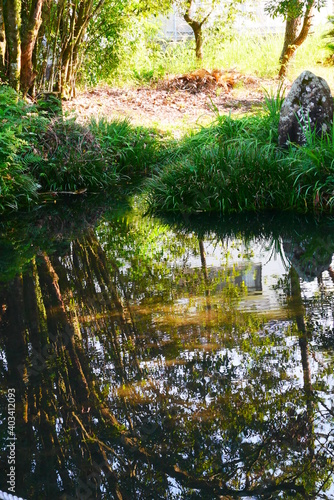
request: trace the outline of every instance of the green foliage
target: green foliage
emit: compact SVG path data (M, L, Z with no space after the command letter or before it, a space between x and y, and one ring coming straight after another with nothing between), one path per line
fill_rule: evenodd
M264 112L237 118L218 115L211 126L189 134L180 141L163 141L156 131L140 127L134 128L126 121L108 122L105 118L87 125L78 124L74 118L66 118L45 112L37 113L37 108L22 102L11 88L0 87L0 111L3 126L0 135L0 210L18 208L37 200L39 192L94 192L98 191L131 192L147 177L143 193L150 212L217 212L224 213L278 209L304 211L332 211L334 203L334 143L333 130L319 139L311 130L306 131L307 144L303 147L290 146L288 150L281 150L277 145L278 119L284 93L281 86L275 94L266 93Z
M244 139L239 143L232 141L196 149L190 158L174 165L170 165L158 176L153 177L148 186L148 203L151 211L180 211L184 212L211 211L224 213L238 211L271 209L284 206L291 191L292 183L288 174L287 165L281 160L281 156L273 145L261 146L256 139Z
M158 66L154 71L150 61L159 59L161 50L159 43L159 36L160 24L157 18L152 18L152 14L163 13L171 7L171 1L158 2L152 1L148 2L134 1L116 2L109 0L106 1L100 14L92 20L88 30L88 34L85 44L85 56L81 76L83 81L91 85L95 85L100 81L109 81L114 78L121 68L124 80L143 81L149 81L154 78L159 71Z
M327 40L326 44L326 48L329 50L330 54L331 55L327 58L327 62L333 64L334 58L334 16L328 16L328 23L330 23L331 27L331 29L324 34L323 38Z
M37 200L39 192L75 192L83 190L90 192L112 190L117 192L121 186L125 189L131 183L149 172L158 155L157 144L159 138L153 130L131 127L127 121L108 122L104 120L92 122L90 126L77 123L75 119L58 116L59 104L52 102L52 108L58 112L43 111L37 112L37 107L25 104L11 88L3 86L0 90L0 115L2 119L2 129L0 135L0 211L10 208L15 209Z
M92 64L88 58L83 73L84 81L88 84L96 84L100 82L106 82L112 85L146 85L150 83L154 83L170 74L186 73L195 70L198 66L195 56L193 39L186 39L182 41L167 41L160 38L158 33L153 33L157 26L146 20L145 23L133 25L134 30L131 37L124 37L117 47L117 53L108 55L102 53L97 57L92 57ZM271 77L276 76L278 69L279 49L282 42L282 35L270 35L265 38L257 36L249 36L246 45L244 37L236 34L233 30L222 25L218 25L209 30L203 29L204 36L206 41L203 47L203 66L210 68L223 68L236 67L240 72L247 73L252 72L257 75ZM310 54L310 59L315 57L314 54Z
M85 43L85 58L83 64L82 78L84 82L93 86L102 80L110 83L115 81L141 83L155 82L169 72L176 72L185 70L196 67L194 41L192 37L180 43L175 43L162 38L161 21L152 15L167 13L173 3L167 0L163 2L133 2L129 1L121 3L108 0L105 4L99 16L92 20ZM202 21L211 11L215 11L215 16L210 16L203 26L204 46L207 57L211 57L212 52L216 54L213 39L220 45L231 37L233 21L243 0L235 0L226 4L224 9L221 2L217 11L218 2L213 0L203 6L192 9L194 19ZM189 2L181 1L176 4L182 17L186 11Z
M275 96L266 94L266 111L263 115L241 117L237 119L218 115L214 124L195 135L187 136L177 153L160 165L160 171L147 182L146 199L150 212L216 212L223 213L279 209L303 211L332 211L334 203L334 141L333 132L320 138L310 131L306 131L307 145L298 148L292 144L287 152L277 147L277 135L278 119L284 93L280 86Z
M93 120L90 125L90 129L96 139L99 143L104 155L115 165L120 173L124 174L130 179L150 173L160 154L158 147L158 142L160 139L156 131L141 127L133 128L127 120L109 122L105 118L98 121Z
M99 79L107 79L108 75L113 72L119 63L120 49L120 44L127 29L130 21L126 22L128 18L125 14L127 7L127 2L115 2L107 0L99 16L93 18L88 28L87 36L85 44L84 72L81 76L85 82L91 85L95 85Z
M305 131L306 143L303 147L290 146L290 155L293 159L292 166L292 174L295 179L294 184L294 188L299 197L303 199L305 207L321 211L332 211L334 203L334 127L332 126L331 130L321 138L317 137L315 133L309 128Z
M89 191L117 189L121 186L127 185L148 173L157 155L157 146L158 136L154 131L142 128L132 128L128 121L122 120L110 122L103 118L88 125L82 125L76 122L75 118L54 117L42 126L37 146L44 161L32 166L31 171L41 184L44 191L75 191L85 189Z
M194 42L192 38L176 41L163 39L159 21L135 17L127 18L130 24L123 26L121 22L115 25L121 30L115 39L110 35L103 35L99 47L91 43L87 48L82 75L82 80L85 84L94 85L100 82L106 82L113 85L145 85L156 82L170 74L186 73L197 68L198 64L195 57ZM276 77L279 67L279 58L283 42L283 34L269 34L264 37L253 33L241 34L237 34L230 23L217 23L202 27L205 41L203 48L203 61L200 67L213 68L234 68L243 73L249 73L262 77ZM325 61L329 50L324 48L323 32L320 28L308 37L289 67L289 78L294 80L306 67L325 78L331 86L333 80L332 71L319 65L319 62Z
M29 113L33 110L22 101L18 99L18 96L12 88L2 85L0 88L0 117L1 121L0 142L0 213L9 208L15 209L21 204L28 202L35 198L38 187L37 183L29 174L29 162L35 157L34 152L28 146L27 140L26 123L30 120Z
M173 2L182 17L188 11L192 20L203 24L203 28L206 23L209 29L213 28L217 25L226 25L228 29L234 21L236 14L240 12L240 5L246 1L244 0L234 0L230 1L218 0L208 0L205 2L195 2L192 0L177 0Z
M104 152L98 141L88 128L77 123L74 118L65 120L61 117L51 119L41 133L38 146L44 161L32 166L31 171L34 177L38 179L44 191L73 191L84 189L95 190L113 186L118 182L119 178L114 160Z
M285 19L290 18L297 18L301 16L308 5L310 3L309 0L278 0L267 0L265 9L272 17L276 17L281 16ZM325 5L325 0L314 0L314 7L318 10Z
M8 365L2 366L2 394L7 393L7 370L19 375L12 347L21 344L24 332L37 331L40 349L29 348L19 359L26 371L25 385L20 389L20 378L14 379L19 402L28 393L33 406L43 392L48 426L36 426L31 446L27 447L23 439L17 441L17 453L25 455L25 481L17 493L30 498L42 498L38 492L47 491L47 497L76 496L83 466L89 469L97 440L106 451L117 449L119 464L111 481L105 481L104 472L97 470L94 477L101 478L106 498L114 498L115 484L126 498L174 498L175 484L182 493L181 499L248 498L304 499L330 494L332 470L332 441L324 436L323 429L333 425L328 406L333 369L332 344L326 347L322 340L331 341L333 291L326 281L319 284L313 297L304 300L296 271L292 270L275 286L283 307L266 312L268 292L265 280L262 298L250 293L251 302L245 302L246 284L238 285L236 278L248 275L252 268L261 279L261 262L268 263L265 246L274 238L285 251L294 248L310 251L315 242L332 256L331 224L318 226L313 219L293 218L291 225L281 218L248 217L208 218L209 226L201 218L178 218L179 224L173 228L158 221L115 209L94 228L97 205L90 216L85 202L80 210L58 213L40 210L30 239L27 221L6 221L4 234L8 239L3 269L17 257L18 271L27 270L23 276L2 286L2 323L1 348ZM73 471L64 485L54 477L53 484L41 465L49 458L49 431L58 436L54 452L59 464L58 471L65 478L69 462ZM69 353L67 332L73 333L75 327L82 335L76 337L74 362ZM127 464L139 453L140 474L134 477ZM85 380L89 382L89 416L85 415L86 394L81 395ZM278 281L273 269L269 275L270 289ZM0 401L2 414L8 410L8 402L4 396ZM18 430L27 428L23 418L17 420ZM41 234L50 221L55 230ZM128 415L134 430L129 440ZM25 331L16 327L19 320L25 324ZM52 301L57 278L57 298ZM22 254L30 261L23 267ZM83 445L91 452L83 457ZM322 363L309 363L320 356ZM0 432L8 430L4 420ZM325 326L326 339L320 338ZM175 480L170 488L170 473ZM56 246L50 251L52 238Z

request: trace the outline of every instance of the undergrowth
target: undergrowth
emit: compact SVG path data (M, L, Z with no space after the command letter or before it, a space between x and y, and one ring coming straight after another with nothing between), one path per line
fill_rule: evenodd
M148 211L152 213L171 212L214 212L225 213L276 209L301 211L332 212L334 205L334 130L319 139L310 129L305 131L306 143L302 148L291 143L287 149L278 148L278 125L280 109L284 98L281 87L275 95L266 94L263 112L235 118L220 115L216 109L216 121L197 132L193 131L178 141L161 137L156 131L140 127L134 128L126 121L110 122L104 119L83 126L73 119L39 106L32 106L19 99L11 88L0 86L0 113L2 120L0 135L0 212L10 209L16 209L41 201L41 195L63 193L101 192L111 199L141 189Z
M0 86L0 114L1 120L0 143L0 211L4 211L6 208L17 209L20 205L31 202L36 196L39 185L35 178L30 175L29 168L30 162L35 160L35 155L33 150L29 145L28 134L30 133L28 123L30 118L27 112L27 107L24 102L18 99L16 92L12 89L4 86Z
M291 144L288 149L278 148L278 125L280 109L284 96L280 87L276 96L267 94L263 112L256 115L239 117L234 119L230 116L222 116L217 113L215 123L197 133L186 136L175 154L167 155L159 170L146 184L145 198L149 213L176 212L190 213L203 212L213 212L226 213L246 211L276 210L315 211L332 211L334 203L334 133L319 138L310 130L305 131L307 142L302 148Z
M0 114L2 121L2 128L0 132L0 212L10 209L16 209L39 201L40 195L50 192L59 193L97 192L104 191L109 194L120 192L149 173L158 153L156 145L159 137L155 131L139 127L134 128L126 121L107 122L106 120L95 121L88 125L81 125L72 117L64 117L59 111L59 104L55 112L47 106L26 104L11 88L3 85L0 89Z

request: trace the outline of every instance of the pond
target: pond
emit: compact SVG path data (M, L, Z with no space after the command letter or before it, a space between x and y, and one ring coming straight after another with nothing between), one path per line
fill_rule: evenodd
M211 218L202 216L173 219L151 219L128 207L89 206L89 202L77 205L41 209L36 213L2 221L0 241L0 375L1 381L0 412L1 460L0 489L27 499L291 499L333 499L334 439L333 365L334 361L333 300L334 296L334 220L317 220L289 214Z

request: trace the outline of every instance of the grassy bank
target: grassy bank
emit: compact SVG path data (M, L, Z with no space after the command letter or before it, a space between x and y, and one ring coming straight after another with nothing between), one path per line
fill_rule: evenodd
M278 147L278 122L282 96L273 97L267 96L264 111L256 115L234 118L217 115L216 121L208 128L202 129L199 133L186 136L177 149L173 148L156 174L147 182L145 194L148 211L152 213L180 212L185 213L208 212L228 213L246 211L279 210L294 210L300 212L332 212L334 200L334 137L332 133L321 139L311 133L307 134L307 144L301 148L291 144L286 151Z
M17 209L41 203L59 193L103 193L112 199L140 190L149 213L187 213L206 212L227 213L247 211L280 210L292 210L300 212L332 212L334 201L334 131L321 139L307 133L307 144L301 148L293 145L284 150L278 147L278 124L282 95L267 96L263 111L256 114L236 117L217 115L213 123L197 132L192 131L180 140L162 138L157 132L141 127L132 127L127 121L109 122L105 120L95 121L86 126L78 124L74 118L66 118L42 102L35 106L29 105L19 99L13 90L3 86L0 89L0 112L2 116L2 129L0 133L0 210Z
M131 127L127 121L108 122L104 120L93 122L88 126L83 126L77 123L75 118L65 117L59 112L59 102L48 103L40 102L36 105L28 104L19 98L13 90L6 86L0 86L0 113L2 120L2 127L0 133L0 212L10 209L17 209L41 202L50 193L76 193L81 191L110 193L114 196L121 193L138 178L149 174L152 164L156 161L158 136L154 131L139 127Z

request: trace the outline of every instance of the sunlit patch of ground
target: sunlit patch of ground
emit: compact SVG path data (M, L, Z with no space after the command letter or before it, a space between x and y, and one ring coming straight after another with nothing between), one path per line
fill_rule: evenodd
M173 76L152 87L124 88L99 87L78 93L77 97L71 101L64 103L64 110L69 111L75 111L80 123L94 118L106 117L110 119L129 119L133 125L156 126L162 130L182 130L197 124L204 125L212 121L217 111L221 114L249 112L261 108L264 98L264 90L275 93L279 82L275 79L265 79L253 76L245 76L233 70L224 72L201 70L190 74Z

